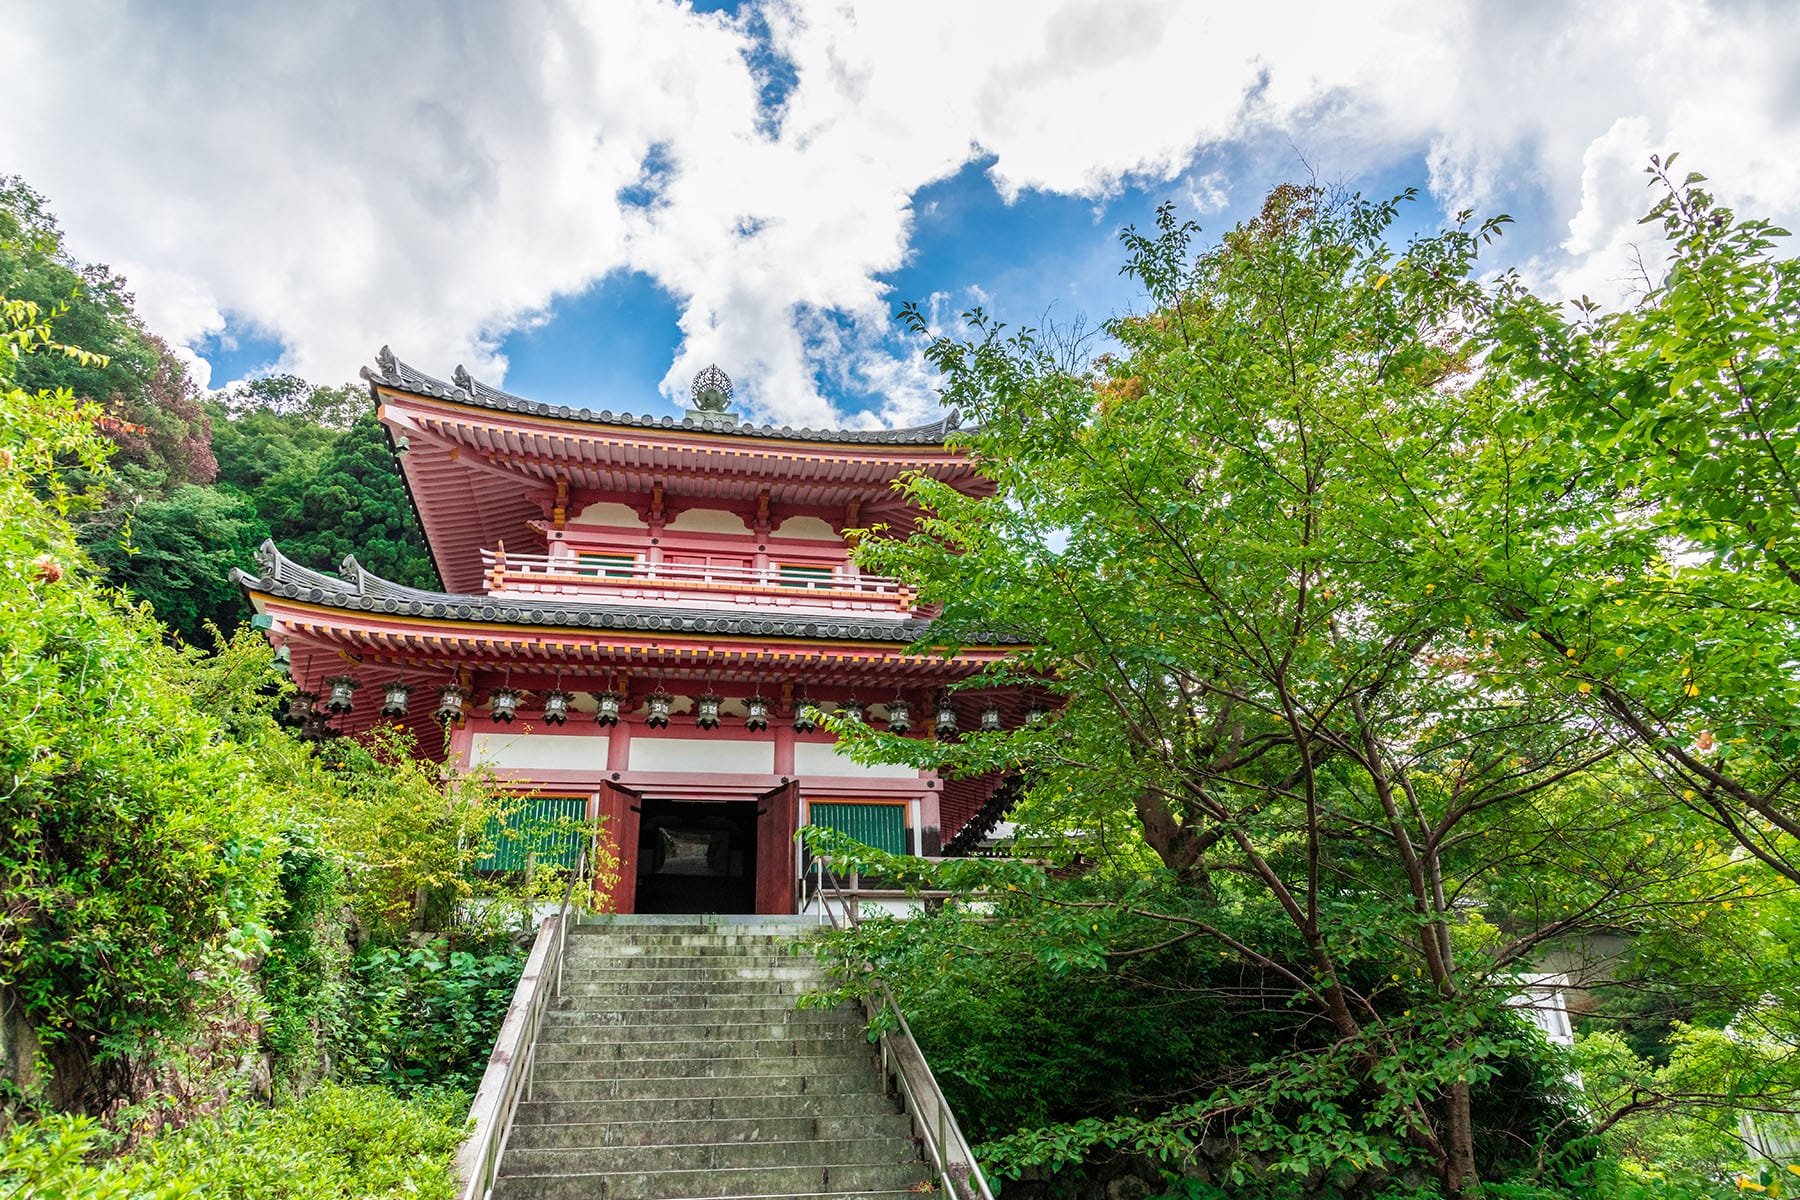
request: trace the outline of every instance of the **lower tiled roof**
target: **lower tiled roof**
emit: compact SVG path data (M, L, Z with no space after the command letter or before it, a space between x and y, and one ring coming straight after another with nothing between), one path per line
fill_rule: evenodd
M769 637L909 644L925 636L930 621L768 613L738 610L705 610L652 605L508 599L416 589L372 575L351 556L344 560L338 577L305 567L284 556L272 541L265 541L257 555L258 574L233 569L232 579L251 592L351 611L458 621L749 637ZM999 634L970 640L983 645L1016 645L1021 641Z

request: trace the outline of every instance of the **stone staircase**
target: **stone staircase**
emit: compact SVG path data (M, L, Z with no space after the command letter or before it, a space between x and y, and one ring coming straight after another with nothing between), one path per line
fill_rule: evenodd
M531 1095L519 1105L493 1194L496 1200L667 1200L733 1197L860 1197L913 1200L932 1187L909 1121L889 1095L856 1010L797 1009L796 1000L819 981L820 969L811 958L784 950L803 926L779 922L613 918L571 929L560 1000L547 1013L537 1042Z

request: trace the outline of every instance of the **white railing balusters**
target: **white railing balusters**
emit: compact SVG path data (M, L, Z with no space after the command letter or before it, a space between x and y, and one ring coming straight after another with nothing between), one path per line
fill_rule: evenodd
M577 557L502 553L481 550L484 576L492 595L593 596L646 593L736 593L753 595L779 605L810 606L825 605L911 611L916 607L916 593L896 578L856 573L844 565L832 567L829 578L783 574L780 566L740 567L643 561L583 562Z

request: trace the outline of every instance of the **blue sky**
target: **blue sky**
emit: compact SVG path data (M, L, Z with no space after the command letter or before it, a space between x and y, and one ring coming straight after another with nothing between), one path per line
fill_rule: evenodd
M542 401L671 413L696 370L714 361L731 373L750 415L792 424L907 424L933 415L933 377L891 316L908 299L949 317L978 303L1009 324L1099 322L1133 303L1116 235L1170 199L1214 236L1254 210L1271 184L1309 175L1378 196L1418 188L1404 223L1423 229L1464 205L1517 218L1495 258L1552 294L1626 298L1648 154L1679 147L1729 201L1792 224L1800 200L1800 5L1766 3L1414 0L1218 7L1175 0L923 0L904 6L773 0L719 7L658 0L541 0L503 7L458 0L407 14L344 0L247 3L205 12L69 0L23 31L19 55L84 88L52 93L15 74L1 81L0 170L19 173L48 196L79 256L124 270L152 327L186 351L211 387L269 370L346 381L382 346L444 377L460 362L479 377Z
M1158 204L1170 201L1202 226L1205 241L1254 214L1270 185L1306 176L1310 168L1296 151L1285 161L1198 165L1175 181L1125 186L1114 197L1086 198L1032 191L1003 199L988 176L993 160L983 158L911 194L914 217L907 264L878 276L895 311L907 300L927 305L940 295L944 312L957 316L977 306L1012 325L1099 323L1141 304L1135 283L1121 275L1120 232L1128 227L1151 228ZM551 301L541 319L504 337L498 346L508 363L505 387L535 400L623 411L677 413L681 407L657 391L681 341L679 301L643 272L619 270L578 293ZM1396 239L1433 228L1447 218L1426 191L1426 164L1416 159L1362 175L1341 172L1321 178L1371 195L1392 196L1411 186L1422 191L1396 229ZM235 346L213 337L198 347L217 379L232 379L269 370L279 362L283 345L275 338L232 330ZM849 389L823 368L814 379L850 415L880 409L883 397ZM1547 243L1543 223L1529 218L1507 234L1511 242L1495 260L1511 262ZM1193 198L1194 178L1221 173L1225 195L1202 205ZM1535 196L1523 191L1511 196L1528 212L1540 206ZM901 354L905 340L896 321L887 345Z

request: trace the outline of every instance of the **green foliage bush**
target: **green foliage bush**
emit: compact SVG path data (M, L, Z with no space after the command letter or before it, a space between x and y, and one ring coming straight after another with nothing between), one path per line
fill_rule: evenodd
M451 949L442 941L419 948L379 946L365 949L353 962L344 1025L335 1048L341 1076L349 1080L385 1085L398 1091L443 1087L474 1090L484 1070L500 1025L517 986L525 955L503 947L480 953Z
M448 1198L454 1195L453 1155L465 1128L468 1097L456 1092L420 1092L404 1099L380 1088L324 1084L294 1103L271 1110L248 1104L234 1105L222 1114L152 1139L126 1158L91 1161L109 1140L99 1125L84 1118L56 1117L13 1132L0 1146L0 1185L12 1185L21 1200L179 1200L359 1200L366 1197Z
M275 797L178 685L179 659L163 647L161 627L104 587L75 543L65 516L80 498L64 484L65 464L78 463L94 478L110 449L95 431L96 410L67 396L8 387L14 355L0 356L0 619L0 880L0 956L7 985L21 997L40 1036L68 1064L112 1061L187 1027L212 996L231 986L236 963L257 957L268 943L264 921L277 887ZM8 302L7 347L26 359L57 351L33 308Z
M259 971L267 1011L263 1021L263 1044L288 1074L303 1079L319 1071L324 1044L335 1027L344 998L343 972L348 955L340 912L343 902L341 872L333 860L302 840L291 837L279 860L283 903L269 952Z

